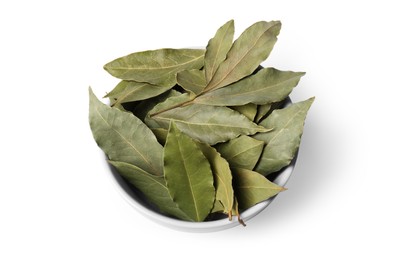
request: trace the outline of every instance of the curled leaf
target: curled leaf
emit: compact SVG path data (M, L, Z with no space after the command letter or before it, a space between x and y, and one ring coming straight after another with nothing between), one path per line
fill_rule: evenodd
M234 201L233 202L234 194L232 184L232 176L230 168L228 163L215 149L206 144L202 143L197 143L203 153L209 162L211 167L212 172L214 176L214 184L216 192L215 198L216 202L214 205L214 212L220 211L229 215L229 219L231 219L232 214L231 214Z

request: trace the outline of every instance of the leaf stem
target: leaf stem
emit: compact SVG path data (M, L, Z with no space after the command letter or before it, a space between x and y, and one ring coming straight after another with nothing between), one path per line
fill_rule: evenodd
M242 219L241 220L240 214L237 215L238 219L238 222L245 227L246 227L246 225Z

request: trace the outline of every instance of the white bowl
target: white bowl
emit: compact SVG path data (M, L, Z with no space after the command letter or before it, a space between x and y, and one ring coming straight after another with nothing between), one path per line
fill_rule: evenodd
M230 222L225 214L223 219L201 222L191 222L177 219L166 216L159 213L148 204L137 190L136 190L118 173L114 167L108 164L111 170L111 177L114 181L115 185L121 194L131 206L132 206L139 212L155 222L168 227L171 228L182 231L197 232L211 232L223 230L241 225L240 224L235 216ZM259 203L241 213L241 219L245 222L254 217L268 206L272 202L275 196L267 200ZM273 182L281 186L284 186L288 180L294 168L297 156L296 155L291 164L279 172L273 180Z

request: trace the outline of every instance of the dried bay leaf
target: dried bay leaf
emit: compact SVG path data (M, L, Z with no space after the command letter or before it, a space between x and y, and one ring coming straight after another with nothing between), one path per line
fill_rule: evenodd
M120 174L128 181L134 186L142 192L148 200L158 207L163 213L174 216L180 219L187 220L192 220L179 209L177 205L172 199L166 186L165 181L163 176L155 176L148 173L135 165L123 162L109 160L108 162L115 167Z
M152 117L157 114L163 113L163 112L171 110L191 100L191 96L190 93L181 93L173 90L173 92L164 101L157 104L148 112L144 120L145 123L151 128L163 128L168 129L168 125L164 126L160 124L154 119Z
M131 81L127 81L123 80L111 91L104 97L109 97L115 100L110 104L113 106L119 103L123 103L142 100L157 96L169 90L172 86L167 87L159 86L148 83Z
M270 181L259 173L254 171L238 168L232 168L232 172L234 181L233 184L236 196L239 206L241 210L247 209L253 206L258 203L268 199L276 195L280 192L286 189Z
M196 143L191 138L179 131L174 123L171 123L164 148L164 175L169 192L174 201L178 206L187 216L195 221L203 221L207 216L213 206L215 195L215 190L213 184L213 173L212 175L210 164Z
M213 212L220 212L227 213L230 220L232 216L232 211L234 194L232 184L232 176L230 168L228 162L217 152L215 148L203 143L197 143L204 155L210 163L211 169L214 176L214 184L216 192L215 197L216 202L214 203Z
M110 106L113 107L117 108L122 111L127 112L129 112L119 103L117 103L115 99L111 97L109 97L110 102Z
M257 105L255 104L254 104L251 103L240 106L233 106L229 107L231 108L246 116L249 120L253 121L257 113Z
M193 69L191 70L185 70L178 73L177 74L177 84L179 84L182 88L195 94L196 95L200 94L206 86L204 72L203 70Z
M261 105L280 101L286 98L290 94L292 90L298 83L300 79L305 73L288 71L282 71L272 68L263 68L256 73L224 88L223 88L208 92L198 97L194 101L194 103L222 106L238 106L250 103Z
M234 197L234 204L232 210L232 215L237 216L238 220L239 223L245 227L246 225L242 219L241 218L239 211L239 206L238 201L236 197Z
M172 90L166 92L155 97L145 100L142 101L137 105L133 111L133 114L139 118L140 120L144 121L149 111L153 109L157 104L163 102L170 97L176 96L180 94L180 93L172 89Z
M183 104L191 100L192 98L190 94L188 93L182 93L174 91L165 101L159 103L149 111L148 116L153 116L151 115L159 114L172 109L175 108L179 107Z
M266 145L262 154L262 155L255 168L256 171L266 176L281 169L289 164L295 155L298 148L299 148L305 120L307 113L315 98L310 98L308 100L296 103L282 109L275 110L265 119L259 124L266 127L271 127L274 129L269 133L259 133L253 137L266 143Z
M151 128L152 133L153 132L157 139L160 144L164 146L165 144L168 132L168 130L163 128Z
M218 29L214 37L210 39L206 48L206 51L204 59L205 75L205 86L210 82L213 76L217 70L220 64L225 60L226 56L232 45L234 33L234 21L230 20Z
M263 149L264 143L263 141L257 140L253 138L248 136L243 135L227 142L216 145L216 148L221 155L227 160L232 167L244 168L247 169L252 170L255 166L261 155Z
M270 130L257 125L241 114L227 107L218 107L195 104L182 106L151 116L151 119L155 120L159 128L167 128L172 120L182 132L199 141L212 145L220 142L224 142L237 137L240 135L251 135L260 132L265 132Z
M272 104L267 104L263 105L258 105L257 108L257 112L254 121L255 123L259 123L266 114L270 111Z
M89 110L89 122L94 138L98 145L106 154L110 160L121 161L133 164L151 174L158 175L163 175L163 170L162 159L163 147L157 141L154 135L147 126L131 113L122 111L116 108L112 108L99 101L89 87L89 95L90 99Z
M257 111L258 109L254 122L258 124L264 119L268 117L274 110L283 108L287 103L290 103L291 105L291 101L289 97L287 97L287 98L278 102L270 103L272 104L259 105Z
M220 201L216 199L214 202L213 208L212 208L210 213L223 213L225 208Z
M174 49L166 48L164 49L152 50L133 53L123 57L114 60L106 64L103 68L113 76L125 80L130 80L140 82L146 82L165 87L170 87L176 85L176 74L182 70L195 69L199 69L203 66L205 50L197 49Z
M268 22L262 21L254 24L245 30L233 44L227 55L227 59L220 64L212 79L205 89L205 92L223 87L235 82L251 74L260 64L263 61L268 57L277 40L277 35L279 34L281 27L281 23L278 21L274 21Z

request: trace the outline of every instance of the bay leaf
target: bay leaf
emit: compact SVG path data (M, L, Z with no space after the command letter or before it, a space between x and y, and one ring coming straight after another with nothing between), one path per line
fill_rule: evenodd
M217 70L219 66L226 58L226 56L232 45L234 33L234 21L230 20L218 29L214 37L209 40L206 50L204 59L205 75L205 85L209 83Z
M210 213L223 213L225 208L219 200L215 199L214 203L213 208L212 208Z
M177 74L177 84L187 91L189 91L197 95L201 93L205 87L205 80L204 71L202 70L197 69L194 69L190 70L185 70L178 73Z
M215 195L215 190L213 184L213 176L209 162L197 145L191 138L179 131L174 123L171 123L164 148L164 174L166 185L173 200L178 206L187 216L195 221L203 221L207 216L213 206Z
M154 119L152 119L152 117L163 112L168 111L180 106L185 103L191 100L192 97L191 97L190 93L181 93L173 90L171 94L164 101L157 104L148 112L144 120L145 123L151 128L163 128L168 129L168 125L164 126L160 124Z
M215 200L218 201L217 203L214 203L215 212L221 211L228 214L230 220L232 216L232 211L234 194L232 184L232 176L230 168L228 163L216 150L216 149L204 143L197 143L199 147L208 161L209 161L214 178L215 194ZM220 206L222 206L221 210L216 209ZM218 205L218 202L221 203Z
M127 81L123 80L111 91L104 97L110 97L114 99L111 105L113 106L119 103L123 103L142 100L157 96L169 90L172 86L167 87L159 86L148 83L143 82Z
M188 93L182 93L175 91L173 91L173 92L167 99L162 102L159 103L150 110L148 114L150 116L157 114L176 108L189 101L192 99L191 95Z
M164 48L166 49L161 49L138 52L133 53L123 57L114 60L104 65L104 69L109 72L113 76L125 80L130 80L140 82L147 82L156 85L167 87L174 86L176 83L176 74L182 70L195 69L199 69L203 66L205 50L199 49L176 49Z
M220 64L212 79L205 89L205 92L223 87L235 82L251 74L260 64L263 61L268 57L277 40L277 35L279 34L281 27L281 23L278 21L274 21L268 22L262 21L254 24L245 30L233 44L227 55L227 59Z
M266 145L260 159L257 164L255 170L265 176L273 172L278 171L289 164L295 155L299 147L303 130L305 119L308 111L314 100L314 98L307 99L309 100L296 103L282 109L275 110L265 119L259 124L266 127L271 127L274 129L269 133L255 135L254 138L264 141Z
M276 195L280 192L286 189L270 181L259 173L254 171L238 168L232 168L233 180L234 178L233 185L239 206L240 209L243 210L247 209L253 206L258 203L268 199Z
M305 73L288 71L282 71L272 68L263 68L256 73L224 88L223 88L208 92L198 97L194 101L194 103L222 106L238 106L250 103L261 105L280 101L286 98L290 94L292 90L298 83L300 79Z
M121 161L133 164L151 174L158 175L163 175L163 170L162 158L163 148L157 141L154 135L148 127L131 113L122 111L116 108L112 108L100 102L94 94L91 88L89 88L89 96L90 100L89 109L89 121L93 136L99 147L103 150L110 160Z
M257 111L257 105L252 103L250 103L240 106L231 106L230 108L237 111L242 114L246 116L249 120L253 121L256 115Z
M170 97L176 96L181 94L179 92L172 89L171 90L164 92L166 93L161 94L158 96L145 100L141 101L135 108L132 113L140 119L140 120L144 121L149 111L150 111L158 104L162 102L163 102Z
M224 143L220 143L215 147L218 151L229 163L232 167L236 167L243 168L251 170L254 168L262 153L264 142L253 138L248 136L243 135Z
M117 108L122 111L127 112L127 111L121 104L116 102L116 99L115 99L111 97L109 97L110 102L110 106L113 107Z
M270 104L260 105L257 106L257 111L254 121L255 123L259 123L266 114L270 111L271 107L272 104L268 103Z
M227 107L218 107L195 104L182 106L151 116L151 119L155 120L158 127L167 129L172 120L182 132L199 141L212 145L220 142L224 142L237 137L242 134L247 135L251 135L260 132L271 131L252 122L243 115Z
M155 176L150 174L138 167L134 165L125 162L113 161L109 160L108 162L115 167L120 174L129 182L135 187L140 190L149 201L159 208L161 212L185 220L192 220L180 210L175 202L173 202L167 187L163 176Z
M264 119L268 117L274 110L283 108L287 103L292 103L290 98L288 97L278 102L270 103L272 104L259 105L258 108L257 114L255 118L254 122L258 124Z
M238 220L239 223L245 227L247 225L244 222L241 218L241 216L239 212L239 206L238 201L236 197L234 197L234 204L232 210L232 215L237 216Z
M165 144L168 132L168 130L163 128L152 128L151 131L153 132L157 139L160 144L164 146Z

